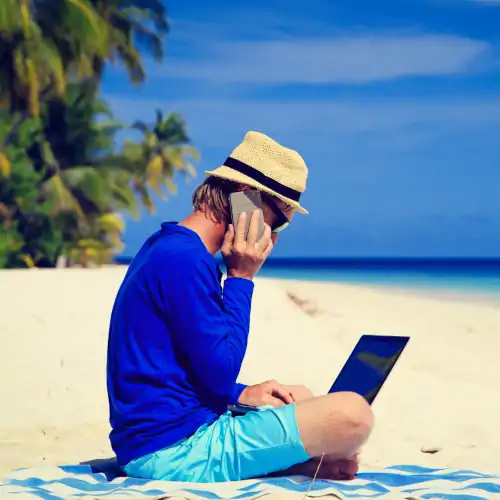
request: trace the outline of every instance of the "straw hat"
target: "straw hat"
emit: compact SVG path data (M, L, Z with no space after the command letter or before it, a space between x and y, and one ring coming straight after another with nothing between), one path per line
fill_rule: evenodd
M223 165L212 171L204 172L208 175L226 179L240 184L244 184L272 195L304 214L309 213L299 203L300 196L305 191L308 169L302 157L295 151L282 146L269 137L259 132L250 131L245 136L241 144L236 147Z

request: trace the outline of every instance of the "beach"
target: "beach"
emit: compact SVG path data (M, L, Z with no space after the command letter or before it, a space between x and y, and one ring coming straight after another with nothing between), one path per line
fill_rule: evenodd
M249 346L239 381L250 384L273 378L283 383L307 385L317 396L327 391L362 333L409 335L411 340L373 406L376 422L373 434L361 454L361 468L380 468L395 464L415 464L439 467L469 468L484 472L498 473L500 401L497 397L500 377L500 307L495 301L446 297L435 294L371 286L284 280L256 278ZM11 469L30 466L71 464L113 456L108 441L109 430L105 374L108 323L114 297L126 270L124 265L96 269L18 270L0 272L0 299L3 307L0 322L0 479Z

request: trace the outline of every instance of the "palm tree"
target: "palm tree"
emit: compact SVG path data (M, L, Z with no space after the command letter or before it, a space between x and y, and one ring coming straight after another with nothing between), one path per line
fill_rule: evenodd
M187 177L196 175L196 171L190 160L199 161L199 153L191 144L187 131L186 123L178 114L172 113L165 118L160 110L156 110L156 122L152 125L140 121L133 124L131 128L140 132L143 136L143 141L139 143L126 141L123 147L122 156L131 175L133 188L139 196L142 203L150 212L154 212L155 208L152 196L152 191L163 199L167 198L167 192L176 193L176 188L172 180L177 172Z
M143 82L146 76L143 58L138 48L144 48L149 55L157 62L162 62L164 54L164 45L163 38L168 32L169 27L165 5L161 0L91 0L92 5L105 22L109 31L108 51L104 59L97 54L93 62L94 75L97 80L101 78L106 60L119 61L128 71L131 81L138 84Z
M0 177L0 193L4 202L0 207L0 259L12 264L13 258L4 259L9 250L27 265L49 266L55 264L59 255L65 254L75 261L84 264L90 261L102 263L123 246L119 237L125 225L117 210L137 211L137 202L130 184L130 176L113 165L108 169L105 158L113 153L115 134L123 125L113 120L107 106L93 97L84 87L72 85L67 88L67 98L63 101L55 97L46 102L41 111L41 119L26 120L7 151L12 160L9 170L14 170ZM2 240L16 242L21 238L22 244L17 253L4 243L2 252ZM8 121L0 121L0 136L6 132Z
M68 88L67 96L65 101L55 98L47 101L43 117L43 128L39 137L28 150L28 154L33 164L35 171L44 174L39 189L42 197L52 200L54 213L58 215L69 242L84 239L88 242L93 239L102 243L102 237L113 247L120 243L117 237L124 223L114 215L118 211L123 211L138 215L138 202L131 187L130 176L118 162L109 161L113 157L115 134L123 128L123 124L114 120L108 106L102 101L95 99L91 91L84 86L73 85ZM111 220L115 221L114 229L111 224Z
M53 91L62 98L68 81L85 81L96 95L106 62L120 62L126 67L133 83L141 83L145 77L144 62L138 48L144 46L156 61L161 61L163 57L163 37L169 31L165 8L160 0L0 0L0 108L8 109L13 113L19 113L11 131L0 144L0 152L14 135L21 122L29 115L38 116L40 109L40 101Z
M54 220L51 216L52 207L49 199L44 201L40 196L39 187L42 180L42 174L35 171L26 152L38 135L39 127L39 121L34 118L26 119L5 151L9 157L9 169L0 173L0 267L18 267L23 264L30 266L47 266L54 265L58 254L62 246L62 233L54 226ZM11 123L11 118L6 112L2 112L0 118L0 137L4 136L9 130Z
M63 95L68 75L89 75L91 71L91 58L98 54L104 57L108 50L108 32L104 21L86 0L60 0L51 2L46 0L1 0L0 5L0 104L14 112L28 110L31 115L38 117L41 97L49 90L53 90L59 95Z
M174 177L177 172L189 177L196 173L190 159L199 160L198 151L191 145L184 120L178 114L170 114L165 117L157 110L156 122L150 126L141 122L134 123L133 128L142 132L143 138L141 142L126 141L119 154L114 153L115 134L123 128L123 124L114 120L108 106L94 97L91 89L81 85L68 86L66 99L62 101L56 97L47 101L42 114L42 127L31 147L26 150L35 172L42 175L39 184L40 201L51 200L52 212L57 221L57 226L62 232L65 252L82 263L91 260L101 262L121 247L120 235L123 230L123 222L118 213L124 212L139 216L139 201L149 212L154 210L153 193L166 198L165 186L169 192L175 192Z
M139 215L139 202L150 211L154 211L153 192L165 197L164 187L171 192L175 191L174 174L194 175L194 168L189 159L198 159L197 150L191 146L184 121L176 113L165 116L158 110L155 124L149 125L139 122L133 126L143 134L141 142L126 141L119 153L114 153L115 133L124 126L115 121L106 105L94 97L92 92L84 86L70 85L67 89L66 100L51 97L42 107L40 118L25 120L6 150L11 162L8 168L0 171L0 263L24 262L30 266L53 266L61 254L68 256L71 261L86 265L90 262L103 263L122 247L120 237L124 227L120 213L124 212ZM0 119L0 140L10 127L9 121Z

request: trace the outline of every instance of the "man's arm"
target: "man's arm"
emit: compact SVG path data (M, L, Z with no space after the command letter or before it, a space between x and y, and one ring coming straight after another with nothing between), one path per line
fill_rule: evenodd
M169 286L163 283L162 295L165 301L165 305L174 340L188 359L194 375L204 385L208 392L225 399L230 403L236 403L245 386L236 382L245 355L250 324L251 301L254 287L252 280L237 278L230 278L225 281L223 298L221 297L218 277L212 264L203 259L186 257L174 271L175 277L170 275ZM175 287L170 286L175 281Z

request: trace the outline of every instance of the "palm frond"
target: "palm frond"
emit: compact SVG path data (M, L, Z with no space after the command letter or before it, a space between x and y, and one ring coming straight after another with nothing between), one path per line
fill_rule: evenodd
M165 185L171 194L177 194L177 187L170 179L167 178L163 180Z
M194 168L190 162L186 159L189 157L193 158L194 161L199 161L199 153L195 147L188 145L175 145L173 146L167 146L162 149L162 155L165 161L173 165L176 169L181 171L186 169L191 175Z
M162 110L158 108L155 111L156 119L155 126L155 130L160 130L160 128L164 120L164 116Z
M162 36L138 22L131 20L130 24L133 31L134 42L137 42L137 45L145 48L147 52L151 55L156 62L162 62L164 57L165 50L164 49L164 44Z
M146 175L148 185L152 188L155 193L161 196L165 196L161 188L164 175L164 165L163 158L159 155L155 155L149 162L147 166Z
M147 188L143 183L136 179L134 183L134 189L138 194L142 204L147 210L149 213L153 214L155 211L155 207L149 192Z
M78 14L81 14L80 19L84 19L92 29L92 36L91 40L98 41L94 45L94 49L102 48L101 55L105 55L106 51L105 43L107 39L108 31L104 21L95 9L85 0L66 0L73 8L77 10Z
M21 21L19 6L19 0L2 0L0 3L0 32L8 37L11 33L15 32L22 28Z
M130 44L125 45L121 45L116 48L116 51L121 61L128 73L132 83L137 85L144 82L146 75L142 57L136 47Z
M4 177L9 177L11 172L12 166L10 161L6 154L0 151L0 175Z
M162 35L168 33L169 29L169 24L165 7L161 1L155 1L150 3L147 7L143 3L141 7L141 2L136 2L137 5L133 5L126 7L120 9L118 15L123 18L134 21L134 23L141 23L146 25L152 22L156 30Z
M101 174L99 170L94 167L84 166L73 167L60 173L65 185L72 191L81 193L87 200L101 210L108 209L110 202L109 187L105 176Z
M40 60L42 60L54 82L54 88L59 95L63 95L66 85L66 79L65 70L61 56L56 46L52 41L45 39L40 39L37 41Z
M111 187L113 199L115 200L117 209L124 210L131 214L133 218L137 220L140 214L139 205L138 205L136 197L131 189L130 185L122 186L114 184Z
M86 223L86 217L84 211L71 191L65 184L63 180L59 174L55 174L41 185L41 193L54 200L54 207L56 211L74 211L82 223Z
M110 212L102 215L98 217L97 222L98 227L108 233L114 233L119 234L125 230L125 223L123 217L119 214L115 212Z
M129 167L133 167L138 162L143 161L144 157L144 148L141 144L135 143L131 141L125 141L122 147L122 156L116 156L115 160L119 162L122 161L126 163Z
M152 133L149 127L146 123L145 123L141 121L137 121L132 124L130 128L134 130L138 130L146 136L147 136Z
M96 139L95 144L100 146L99 150L100 149L113 149L115 136L118 133L125 129L126 125L122 122L114 119L109 120L97 123L94 126Z
M185 162L184 169L184 171L188 173L191 177L196 177L197 172L196 169L193 164L189 162Z

